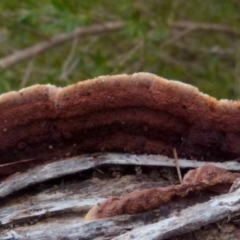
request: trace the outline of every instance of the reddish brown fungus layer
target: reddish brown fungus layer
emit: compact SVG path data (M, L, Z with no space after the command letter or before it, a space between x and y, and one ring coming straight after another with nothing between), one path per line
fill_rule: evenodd
M49 85L38 85L24 89L19 92L11 92L0 96L0 164L8 163L30 158L35 160L30 164L37 164L44 161L52 160L71 155L76 155L81 153L99 151L114 151L161 154L171 156L173 147L177 148L179 157L213 160L233 159L240 156L240 102L220 101L201 93L194 87L175 81L169 81L152 74L139 73L132 75L102 76L95 79L82 82L63 88L59 88ZM0 174L7 174L22 169L22 164L7 171L0 169ZM27 162L23 167L27 167Z
M220 168L210 164L206 164L206 165L194 170L189 171L185 176L181 185L174 185L166 187L162 187L137 191L127 194L120 198L116 197L115 198L111 198L95 206L90 209L85 218L86 221L104 218L113 217L117 215L128 214L134 214L139 213L157 208L166 203L171 201L175 197L184 197L191 193L206 190L206 189L210 190L216 186L221 187L221 186L226 187L226 183L229 187L236 179L240 177L240 173L232 173Z

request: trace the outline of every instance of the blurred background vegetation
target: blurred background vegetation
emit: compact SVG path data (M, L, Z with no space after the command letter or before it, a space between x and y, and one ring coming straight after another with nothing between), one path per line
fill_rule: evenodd
M33 0L0 0L0 93L18 89L37 83L43 84L50 83L60 86L64 86L81 80L94 78L100 75L105 75L140 72L150 72L166 78L179 80L197 86L202 91L219 98L227 98L236 99L240 98L240 51L239 47L240 29L240 0L221 1L217 0L206 1L198 0L187 1L183 0L151 0L145 1L141 0L135 1L123 0L119 1L107 0L43 0L39 1ZM48 44L52 38L57 38L61 35L70 36L79 28L87 29L100 24L105 24L110 22L122 25L108 32L97 32L73 38L38 54L32 55L23 61L16 61L13 65L6 66L6 58L11 55L15 56L20 53L25 54L24 50L44 42Z

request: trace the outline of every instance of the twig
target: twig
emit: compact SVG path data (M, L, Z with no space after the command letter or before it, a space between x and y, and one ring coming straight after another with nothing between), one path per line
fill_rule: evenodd
M229 27L225 25L217 24L202 23L198 23L187 21L176 21L178 22L169 23L170 27L179 29L183 30L184 29L198 30L203 31L220 32L219 33L227 34L233 37L238 37L240 36L240 32Z
M134 53L139 52L144 45L144 42L141 38L141 40L137 42L133 48L127 52L128 53L123 55L118 56L119 60L117 66L115 66L114 72L117 73L118 73L122 66L123 68L124 64L126 66L128 66L128 68L125 68L124 71L125 73L138 72L131 69L133 68L132 66L133 64L137 64L140 60L137 62L136 61L132 64L126 64L131 58L132 57Z
M195 48L185 44L179 43L181 42L177 42L173 44L176 47L180 50L185 52L189 52L195 54L204 54L217 55L218 57L222 57L224 58L228 57L229 58L233 58L235 53L233 49L227 48L229 49L224 49L217 46L214 46L208 49L209 48L203 48L199 47Z
M42 40L48 40L51 38L48 35L42 32L35 28L25 24L19 21L16 21L15 17L10 12L6 12L3 14L1 14L0 19L1 22L9 22L17 28L22 28L22 29L27 31L34 36L40 38Z
M34 63L35 57L34 57L29 61L28 66L24 74L22 81L20 85L21 88L25 87L29 78L31 74Z
M22 160L17 162L8 163L4 164L0 164L0 168L7 167L7 166L11 166L22 163L27 162L34 161L34 159L24 159L26 160Z
M173 153L175 161L177 172L179 180L179 181L182 185L183 179L182 181L182 176L179 165L178 160L177 152L176 148L173 148Z
M239 99L240 95L240 41L238 41L235 50L236 54L235 55L236 62L235 60L235 84L234 88L235 98L238 99Z
M125 73L129 74L133 72L137 72L141 71L144 67L144 59L142 59L140 60L135 62L129 65L124 71Z
M184 61L180 61L175 58L174 58L169 55L164 53L164 51L162 51L162 53L158 56L160 60L167 64L172 65L175 67L175 66L181 69L184 73L184 74L190 78L192 78L193 77L190 71L188 70L190 69L194 69L194 65L192 63Z
M73 40L70 52L67 58L64 62L62 68L62 72L59 77L59 79L63 80L67 78L69 74L70 71L69 71L68 67L72 60L76 51L77 46L78 44L78 40L80 39L76 38L74 39Z
M163 48L172 44L176 42L190 33L194 30L194 28L190 28L192 27L188 28L179 33L177 36L175 36L172 38L168 40L161 45L161 48Z
M138 51L143 47L144 42L145 41L141 40L126 54L126 55L121 58L121 61L119 61L118 66L122 66L126 64L127 61L131 58L134 53Z
M5 68L12 66L18 63L18 62L26 60L33 57L54 47L56 47L65 43L71 41L76 38L84 37L89 35L98 34L103 34L114 31L118 31L124 27L124 23L122 22L110 22L108 23L93 25L88 27L82 28L77 28L74 30L72 34L61 34L50 39L51 40L46 40L35 45L31 47L27 48L9 56L0 59L0 67Z
M175 36L169 39L161 45L161 48L163 48L177 42L184 37L192 32L197 30L204 31L209 31L218 32L230 35L235 37L239 37L240 36L240 32L232 29L227 26L218 24L213 24L197 23L186 21L181 21L177 22L174 22L169 24L171 28L181 29L180 30L182 31Z

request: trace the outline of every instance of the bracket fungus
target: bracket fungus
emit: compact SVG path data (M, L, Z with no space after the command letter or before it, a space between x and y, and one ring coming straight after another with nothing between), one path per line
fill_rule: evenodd
M18 91L0 95L0 153L1 157L0 164L15 163L11 168L0 168L0 176L4 177L17 171L21 171L31 166L69 156L73 156L83 153L102 151L109 151L126 152L139 154L144 153L159 154L171 156L173 147L177 148L179 157L183 158L204 160L219 161L233 159L240 156L240 102L224 100L219 101L205 94L200 93L197 88L177 81L170 81L149 73L138 73L131 75L102 76L91 80L77 83L64 88L60 88L50 85L37 85ZM32 159L33 161L17 164L17 163L27 159Z

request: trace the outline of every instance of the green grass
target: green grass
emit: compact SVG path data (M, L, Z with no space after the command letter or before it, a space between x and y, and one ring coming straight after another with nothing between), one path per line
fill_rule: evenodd
M26 86L38 83L50 83L63 86L82 80L91 78L101 75L128 73L143 71L150 72L171 79L176 79L197 86L202 91L219 98L228 98L235 99L240 97L237 87L239 60L236 53L238 48L239 40L229 35L221 33L202 31L189 32L183 37L176 41L172 41L173 36L177 34L175 30L170 27L169 23L177 21L188 21L212 24L222 24L234 29L238 29L240 22L240 4L235 0L223 1L212 0L208 1L193 0L189 1L177 0L173 1L165 0L134 1L90 0L47 0L39 1L31 0L13 1L4 0L0 2L0 58L35 44L47 38L62 33L70 34L75 27L82 27L110 21L124 21L127 25L120 31L100 36L90 36L79 40L74 55L69 64L70 72L65 79L59 79L63 66L70 52L73 43L67 43L35 57ZM31 60L17 64L7 69L0 69L0 93L19 89L23 86L24 76L31 63ZM211 53L214 49L225 53L221 54Z

